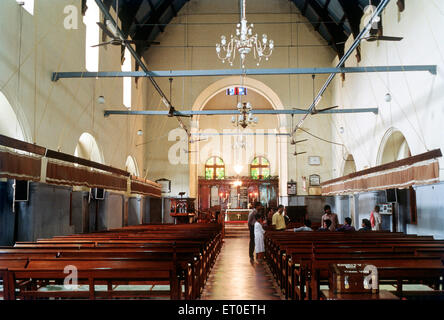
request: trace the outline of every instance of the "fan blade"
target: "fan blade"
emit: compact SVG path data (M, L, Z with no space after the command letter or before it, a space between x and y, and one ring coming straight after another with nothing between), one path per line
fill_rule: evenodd
M106 25L100 22L97 22L97 24L107 36L113 39L115 39L115 37L113 33L106 27Z
M379 35L378 40L387 41L401 41L403 38L404 37L400 37L386 36L380 36Z
M181 114L180 111L175 110L175 108L171 106L168 114L168 117L174 117L172 116L179 117L192 117L192 115L189 115Z
M377 41L399 41L403 39L403 37L399 37L383 36L370 36L366 38L363 38L363 40L366 40L370 42Z
M333 106L331 107L325 108L320 110L316 110L316 113L320 113L324 112L328 110L334 109L340 107L338 106Z
M92 47L105 46L111 44L112 44L113 41L109 41L107 42L101 43L96 45L90 46Z
M195 140L190 140L190 143L194 143L204 141L208 141L208 139L197 139Z
M140 44L153 45L160 45L160 42L155 41L139 40L124 40L125 43L140 45Z
M190 118L193 116L191 115L184 115L180 114L176 114L173 116L180 117L185 117Z

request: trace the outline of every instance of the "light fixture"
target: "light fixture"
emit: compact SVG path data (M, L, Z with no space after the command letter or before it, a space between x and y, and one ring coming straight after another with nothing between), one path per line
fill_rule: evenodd
M243 103L239 102L237 106L237 108L240 113L240 115L236 117L237 116L232 116L231 122L236 126L242 126L240 127L245 128L249 125L254 125L258 123L258 121L257 117L253 116L251 104L249 102Z
M245 7L246 7L245 0L242 0L241 11L241 21L237 25L236 34L235 36L231 35L229 42L224 34L223 36L222 34L220 43L216 44L216 51L219 58L224 64L226 60L232 67L236 54L237 50L240 56L242 68L245 68L244 62L247 54L253 51L258 67L263 57L267 60L271 56L274 46L274 41L268 38L266 34L262 34L262 40L259 40L257 34L253 35L252 31L253 25L247 26Z
M390 93L386 93L384 97L384 98L386 102L390 102L391 100L391 94Z
M138 130L137 133L138 136L142 136L143 135L143 131L142 130Z
M105 99L104 96L100 96L97 98L97 102L100 104L104 104L105 103Z
M233 149L246 149L246 140L244 136L242 135L238 136L237 136L233 145Z
M238 180L237 180L233 182L233 185L236 187L238 187L242 185L242 181Z
M238 176L240 174L243 168L243 166L239 164L238 164L234 166L234 170Z
M343 134L344 132L344 127L341 126L339 129L340 134Z

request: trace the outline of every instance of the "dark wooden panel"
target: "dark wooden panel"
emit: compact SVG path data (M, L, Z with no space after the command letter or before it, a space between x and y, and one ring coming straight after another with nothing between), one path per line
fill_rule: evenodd
M1 145L15 149L33 153L39 155L44 156L46 151L46 148L33 144L28 143L23 141L12 138L2 135L0 135L0 145Z
M436 158L442 157L441 149L436 149L431 151L410 157L396 161L374 167L349 174L349 175L330 180L324 182L320 185L322 186L348 179L377 172L382 171L388 170L420 162Z

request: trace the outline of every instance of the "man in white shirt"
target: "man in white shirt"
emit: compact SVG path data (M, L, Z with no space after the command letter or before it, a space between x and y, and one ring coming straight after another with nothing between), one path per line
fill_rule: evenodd
M304 226L298 228L294 228L293 231L296 232L309 231L313 231L311 227L311 221L309 220L305 220L304 222Z

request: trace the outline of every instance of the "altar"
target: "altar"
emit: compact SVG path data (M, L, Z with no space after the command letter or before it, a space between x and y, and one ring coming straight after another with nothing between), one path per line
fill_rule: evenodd
M264 207L277 207L279 190L279 181L277 178L255 179L248 177L228 177L224 179L206 179L203 177L199 177L198 184L198 210L205 212L213 208L227 212L237 212L241 215L239 219L246 219L245 214L249 205L254 205L255 202L261 202ZM238 217L234 215L230 218L237 219Z
M248 215L250 211L250 209L226 209L225 213L225 222L229 222L227 223L234 222L247 222L248 220Z

